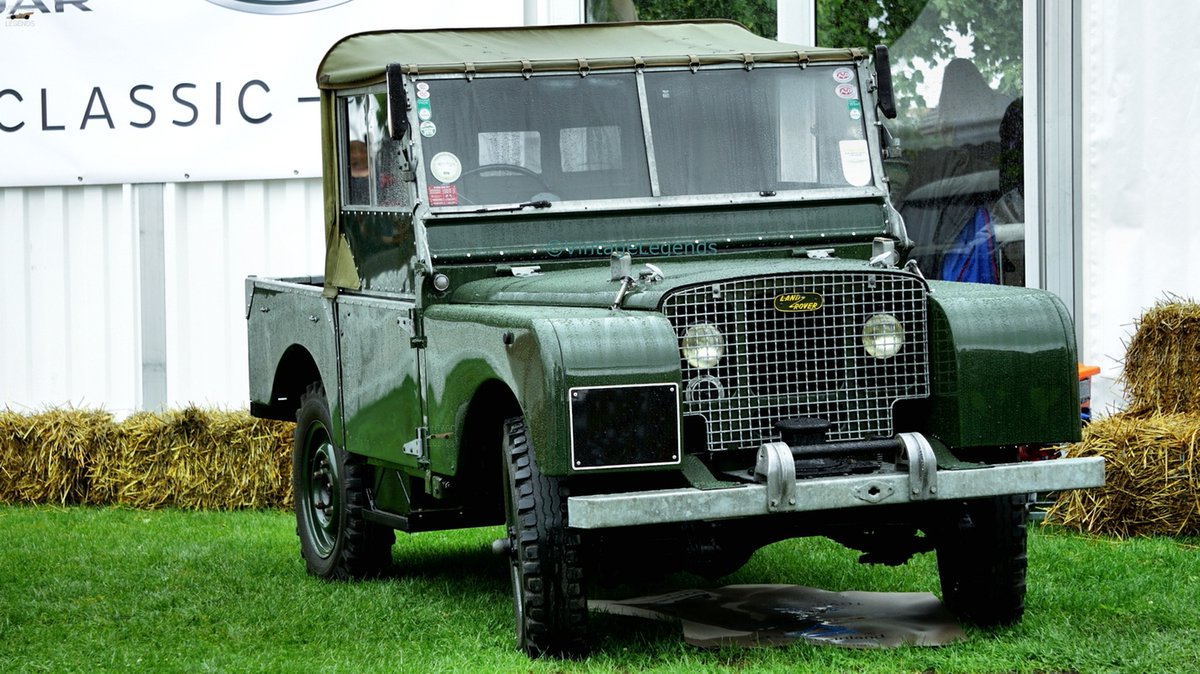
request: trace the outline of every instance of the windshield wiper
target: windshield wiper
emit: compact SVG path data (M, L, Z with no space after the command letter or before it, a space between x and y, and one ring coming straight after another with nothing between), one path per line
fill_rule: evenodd
M529 207L540 209L548 208L552 206L552 202L548 200L537 200L518 203L490 206L486 206L472 211L475 213L498 212L506 212L519 211Z

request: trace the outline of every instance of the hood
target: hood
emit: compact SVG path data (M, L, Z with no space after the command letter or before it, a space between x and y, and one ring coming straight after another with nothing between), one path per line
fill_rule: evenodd
M507 276L477 280L464 284L452 293L451 301L455 303L561 306L610 308L621 284L611 280L608 260L598 260L594 266L552 270L521 277ZM827 271L854 271L870 269L865 261L859 260L798 258L768 259L749 257L724 259L658 260L652 262L663 271L663 280L653 283L638 282L627 294L622 304L623 309L655 310L664 295L680 287L756 276ZM634 276L646 268L635 260L631 270Z

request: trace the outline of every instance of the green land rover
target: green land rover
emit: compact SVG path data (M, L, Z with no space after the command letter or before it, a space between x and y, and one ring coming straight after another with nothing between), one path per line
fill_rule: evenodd
M575 655L587 649L588 586L609 579L685 570L717 577L737 569L759 547L786 538L819 534L861 551L865 562L901 564L917 553L936 550L943 600L960 618L986 627L1014 622L1024 613L1026 494L1102 485L1102 459L1058 459L1054 448L1079 437L1074 330L1061 301L1039 290L926 280L907 256L912 244L889 200L881 117L895 115L885 50L809 48L762 39L727 21L389 32L353 34L332 46L320 66L327 258L323 276L246 280L251 406L255 416L296 421L293 477L297 530L309 573L332 580L372 576L390 565L395 533L505 524L494 548L510 566L518 646L531 654Z

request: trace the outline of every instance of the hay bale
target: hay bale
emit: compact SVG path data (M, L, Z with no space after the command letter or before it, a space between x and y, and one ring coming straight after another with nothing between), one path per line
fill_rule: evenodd
M290 460L293 424L253 418L248 413L190 408L162 413L136 413L117 425L107 412L82 410L55 410L29 415L0 410L0 503L115 504L138 508L174 507L192 509L283 508L292 504Z
M1200 535L1200 415L1151 413L1138 415L1120 414L1098 420L1085 428L1082 441L1068 449L1068 456L1102 456L1106 463L1106 485L1099 489L1077 490L1063 493L1047 513L1046 522L1064 525L1089 533L1125 537L1151 535Z
M1127 347L1122 378L1130 405L1129 411L1134 414L1151 412L1200 414L1200 306L1189 300L1173 298L1158 303L1138 320L1134 336Z
M64 504L87 502L90 486L88 466L93 456L109 451L116 441L116 427L109 413L96 410L63 409L46 411L30 415L20 415L7 410L0 416L0 502L49 503Z
M93 466L92 479L96 493L110 502L137 508L175 507L189 509L281 508L291 504L290 469L291 424L256 419L245 412L209 411L189 408L157 414L139 413L127 418L120 426L121 440L114 453Z

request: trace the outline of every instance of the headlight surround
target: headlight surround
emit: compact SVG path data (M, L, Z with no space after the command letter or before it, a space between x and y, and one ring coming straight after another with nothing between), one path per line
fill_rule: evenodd
M878 359L883 360L893 357L899 353L905 341L905 333L902 323L895 317L890 314L880 313L870 317L863 326L862 339L863 346L868 354Z
M708 369L716 366L724 354L724 339L722 334L715 325L705 323L690 325L685 331L680 343L681 353L688 364L697 369Z

